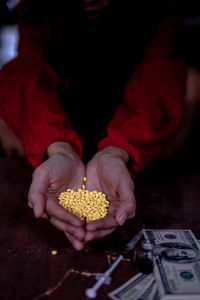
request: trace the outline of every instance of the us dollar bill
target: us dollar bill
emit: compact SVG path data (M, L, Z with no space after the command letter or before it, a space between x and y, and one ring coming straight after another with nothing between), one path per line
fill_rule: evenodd
M118 300L161 300L160 293L159 293L157 281L159 282L160 281L155 279L154 273L147 275L142 273L138 273L122 285L113 291L108 294L108 295L111 299ZM178 295L172 295L176 298L169 298L172 299L183 299L182 296ZM189 300L191 299L189 295L186 296L190 298L184 298ZM198 244L200 248L200 240L198 240ZM200 299L200 296L198 295L197 299ZM145 232L145 236L147 239L147 236ZM167 232L169 233L169 229Z
M140 295L148 290L149 294L153 288L153 286L155 283L155 279L153 274L148 274L138 273L126 282L121 286L108 294L108 295L111 299L118 300L126 300L139 299Z
M138 295L137 295L135 300L160 300L159 292L158 291L155 278L154 279L154 275L153 278L149 283L151 284L146 285L143 290L142 289ZM134 300L132 299L134 298L130 299L130 300Z
M199 244L191 230L182 230L144 229L144 236L150 240L153 245L153 250L154 272L156 282L161 300L200 300L200 249Z

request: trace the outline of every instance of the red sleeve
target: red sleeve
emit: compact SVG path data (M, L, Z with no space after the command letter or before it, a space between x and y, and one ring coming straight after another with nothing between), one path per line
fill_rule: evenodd
M177 23L170 20L162 24L155 37L151 42L144 57L143 61L136 69L125 90L123 100L117 109L112 119L107 126L107 135L98 145L99 150L112 145L126 150L131 158L131 165L130 170L134 178L150 161L157 157L165 147L169 139L179 128L182 122L184 105L185 84L187 68L184 62L173 59L173 44L176 33L176 29Z
M44 48L40 45L44 45L44 40L42 44L42 36L33 28L24 27L20 38L19 53L18 57L10 62L1 69L0 74L0 117L8 124L23 143L26 157L31 164L36 167L42 163L45 151L50 144L57 141L65 141L70 143L75 149L80 156L82 156L82 144L79 136L73 129L67 116L59 102L57 90L58 90L58 80L57 75L53 69L45 60L43 54Z

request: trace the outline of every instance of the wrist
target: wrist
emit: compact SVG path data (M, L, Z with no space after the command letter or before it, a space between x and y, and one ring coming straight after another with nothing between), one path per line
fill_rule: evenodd
M54 155L58 154L67 155L75 157L79 157L78 155L72 146L72 145L67 142L63 142L59 141L58 142L52 143L47 149L46 153L48 158Z
M97 153L97 156L99 152L100 153L102 154L114 156L123 160L124 163L127 164L129 160L129 158L130 158L128 153L123 149L118 147L112 146L111 146L104 148L104 149Z

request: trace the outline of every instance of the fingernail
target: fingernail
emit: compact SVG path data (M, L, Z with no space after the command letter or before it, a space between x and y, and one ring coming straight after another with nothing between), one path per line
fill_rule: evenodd
M124 224L127 218L127 213L123 211L119 216L117 219L117 223L121 226Z
M40 215L40 207L36 202L33 207L35 217L38 218Z
M33 208L32 204L29 202L28 201L28 206L31 208Z
M82 250L83 246L83 244L81 242L77 241L75 241L74 244L74 248L79 251Z

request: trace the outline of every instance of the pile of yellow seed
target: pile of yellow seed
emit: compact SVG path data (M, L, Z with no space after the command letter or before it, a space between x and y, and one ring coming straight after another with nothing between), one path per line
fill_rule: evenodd
M59 204L66 209L72 213L78 216L81 220L85 220L86 223L102 218L104 218L107 214L109 205L109 201L106 199L106 195L104 193L95 191L90 191L85 189L85 185L83 183L82 188L83 189L79 188L76 192L72 189L68 189L64 192L61 193L58 198L59 200ZM83 181L86 182L86 177L84 177Z

